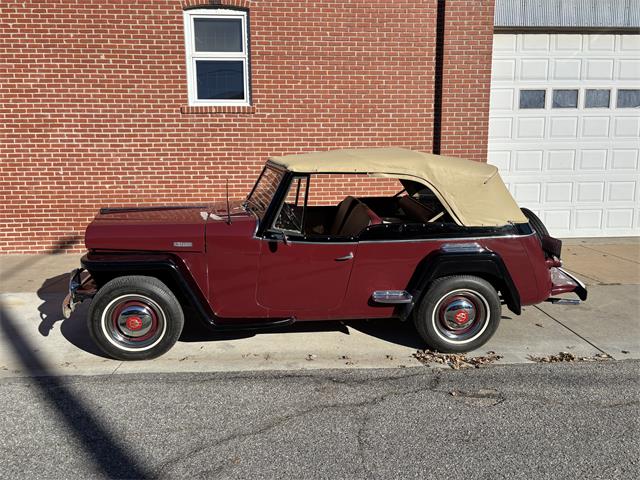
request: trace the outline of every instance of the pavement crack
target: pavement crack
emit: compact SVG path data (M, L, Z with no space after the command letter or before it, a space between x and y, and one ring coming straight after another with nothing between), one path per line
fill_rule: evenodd
M152 478L160 478L164 476L168 469L188 460L209 450L217 449L232 442L264 434L287 423L292 420L306 416L311 414L328 410L345 408L354 409L379 405L391 397L410 395L426 391L431 391L435 393L442 393L435 389L440 383L440 372L435 372L433 377L427 385L422 385L418 388L406 389L394 389L364 400L356 402L335 402L322 405L316 405L285 415L276 418L263 424L257 428L233 433L205 445L200 444L180 455L164 462L155 469L156 473ZM400 377L393 377L393 380L402 380L418 375L409 375ZM365 431L361 425L358 434ZM335 379L324 379L331 381Z
M535 308L554 321L587 343L596 349L600 352L607 355L612 356L608 352L602 349L592 342L565 324L536 305L534 305L534 309Z

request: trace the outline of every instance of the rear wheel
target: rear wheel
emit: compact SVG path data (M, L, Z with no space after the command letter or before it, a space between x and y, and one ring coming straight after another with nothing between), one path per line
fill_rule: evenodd
M493 286L485 280L475 276L451 276L437 279L425 294L414 317L416 329L429 348L440 352L451 353L466 352L480 347L492 337L499 325L501 313L501 307L498 294Z
M109 356L121 360L139 360L155 358L167 352L175 343L179 337L184 324L184 317L182 309L177 299L167 286L156 278L143 276L125 276L111 280L100 289L92 301L89 313L89 331L96 345Z

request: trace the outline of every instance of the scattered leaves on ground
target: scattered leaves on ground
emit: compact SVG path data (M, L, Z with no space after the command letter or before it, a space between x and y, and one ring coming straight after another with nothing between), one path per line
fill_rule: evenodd
M573 354L569 352L559 352L558 354L545 356L539 356L529 355L528 359L537 363L547 363L570 362L587 362L607 360L613 358L609 355L604 353L599 353L592 356L577 357Z
M481 366L490 364L502 358L503 357L492 351L488 351L486 356L468 357L464 354L446 354L424 349L426 350L419 350L415 353L413 355L417 360L424 364L436 363L448 366L454 370L458 370L462 368L480 368Z

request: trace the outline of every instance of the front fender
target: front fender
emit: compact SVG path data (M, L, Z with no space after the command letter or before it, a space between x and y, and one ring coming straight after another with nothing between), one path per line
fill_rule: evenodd
M82 257L81 264L92 275L99 287L106 280L120 276L133 275L146 275L156 277L168 284L169 288L178 290L173 292L194 308L207 323L214 324L215 316L195 279L185 264L178 256L166 253L113 252L103 253L90 252Z

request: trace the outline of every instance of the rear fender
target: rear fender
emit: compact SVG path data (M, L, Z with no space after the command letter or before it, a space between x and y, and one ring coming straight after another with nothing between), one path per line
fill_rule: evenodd
M478 251L456 252L448 252L442 249L432 252L419 263L409 283L408 290L413 296L416 302L420 300L431 284L437 278L454 275L473 275L483 278L491 283L495 288L501 292L503 299L510 310L518 316L521 312L520 295L502 259L497 253L479 248Z

